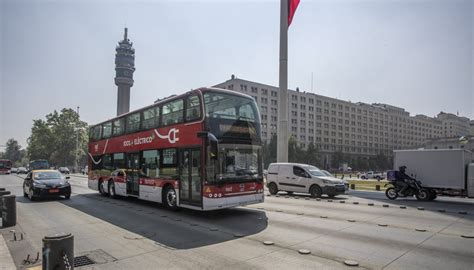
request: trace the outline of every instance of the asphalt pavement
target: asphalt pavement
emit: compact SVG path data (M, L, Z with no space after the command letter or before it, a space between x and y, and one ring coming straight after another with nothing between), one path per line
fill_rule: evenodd
M74 234L75 256L85 255L95 260L94 264L80 267L79 269L218 269L327 269L361 268L366 269L474 269L474 239L468 237L474 236L474 200L461 198L440 198L432 202L420 202L413 199L387 200L382 192L354 191L331 200L327 198L314 199L305 194L286 195L283 191L277 196L267 196L262 204L210 212L200 212L187 210L171 211L158 204L129 198L115 199L104 197L87 188L87 179L79 176L71 176L73 196L69 199L51 199L32 202L22 196L22 179L14 175L0 175L0 185L18 196L17 201L18 223L16 227L0 229L15 264L20 269L40 264L40 260L36 262L24 262L28 255L34 258L41 250L41 240L45 235L67 232ZM12 230L18 235L23 234L25 239L14 241ZM347 266L350 261L355 262L359 266Z

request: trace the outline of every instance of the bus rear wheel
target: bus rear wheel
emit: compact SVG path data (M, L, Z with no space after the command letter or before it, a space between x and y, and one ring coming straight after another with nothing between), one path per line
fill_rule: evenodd
M162 199L163 203L167 208L175 210L178 208L177 205L177 197L176 192L174 188L170 186L167 186L164 191L163 193L163 197Z

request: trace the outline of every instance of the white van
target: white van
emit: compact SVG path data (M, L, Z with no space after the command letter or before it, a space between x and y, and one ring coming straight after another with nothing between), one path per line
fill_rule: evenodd
M278 191L285 191L289 193L297 192L306 193L310 193L312 197L319 197L323 194L333 197L339 194L344 194L346 187L342 181L334 177L328 176L316 167L307 164L289 163L271 163L268 169L267 184L270 194L274 195L278 193Z

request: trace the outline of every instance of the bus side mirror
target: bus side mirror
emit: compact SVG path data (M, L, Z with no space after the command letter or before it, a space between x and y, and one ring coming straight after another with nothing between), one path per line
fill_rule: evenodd
M206 142L209 147L209 155L212 161L213 160L218 160L218 139L211 133L207 131L201 131L197 133L198 138L207 139L207 142Z
M216 137L212 134L210 133L208 134L208 138L210 153L210 158L213 160L218 160L218 141Z

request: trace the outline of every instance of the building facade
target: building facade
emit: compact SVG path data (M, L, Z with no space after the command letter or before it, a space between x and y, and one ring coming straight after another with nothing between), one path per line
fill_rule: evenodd
M470 121L468 118L464 117L460 117L456 115L450 113L440 112L437 116L438 119L442 121L443 129L443 137L457 137L469 135L471 130L470 129Z
M465 149L474 152L474 136L465 136L465 140L460 140L460 137L455 136L457 137L446 137L438 138L427 140L424 146L425 149Z
M333 153L337 151L341 151L346 154L361 156L372 156L381 153L391 156L394 149L405 149L422 147L427 139L445 137L444 123L455 123L450 114L449 120L435 118L422 115L412 116L402 108L390 105L377 103L369 104L359 102L354 103L298 90L288 90L289 122L289 135L294 137L302 147L306 147L310 142L314 143L322 153ZM269 141L272 136L277 133L278 113L278 87L268 85L241 79L232 75L231 79L214 86L248 94L256 100L260 110L262 122L262 135L264 140Z

